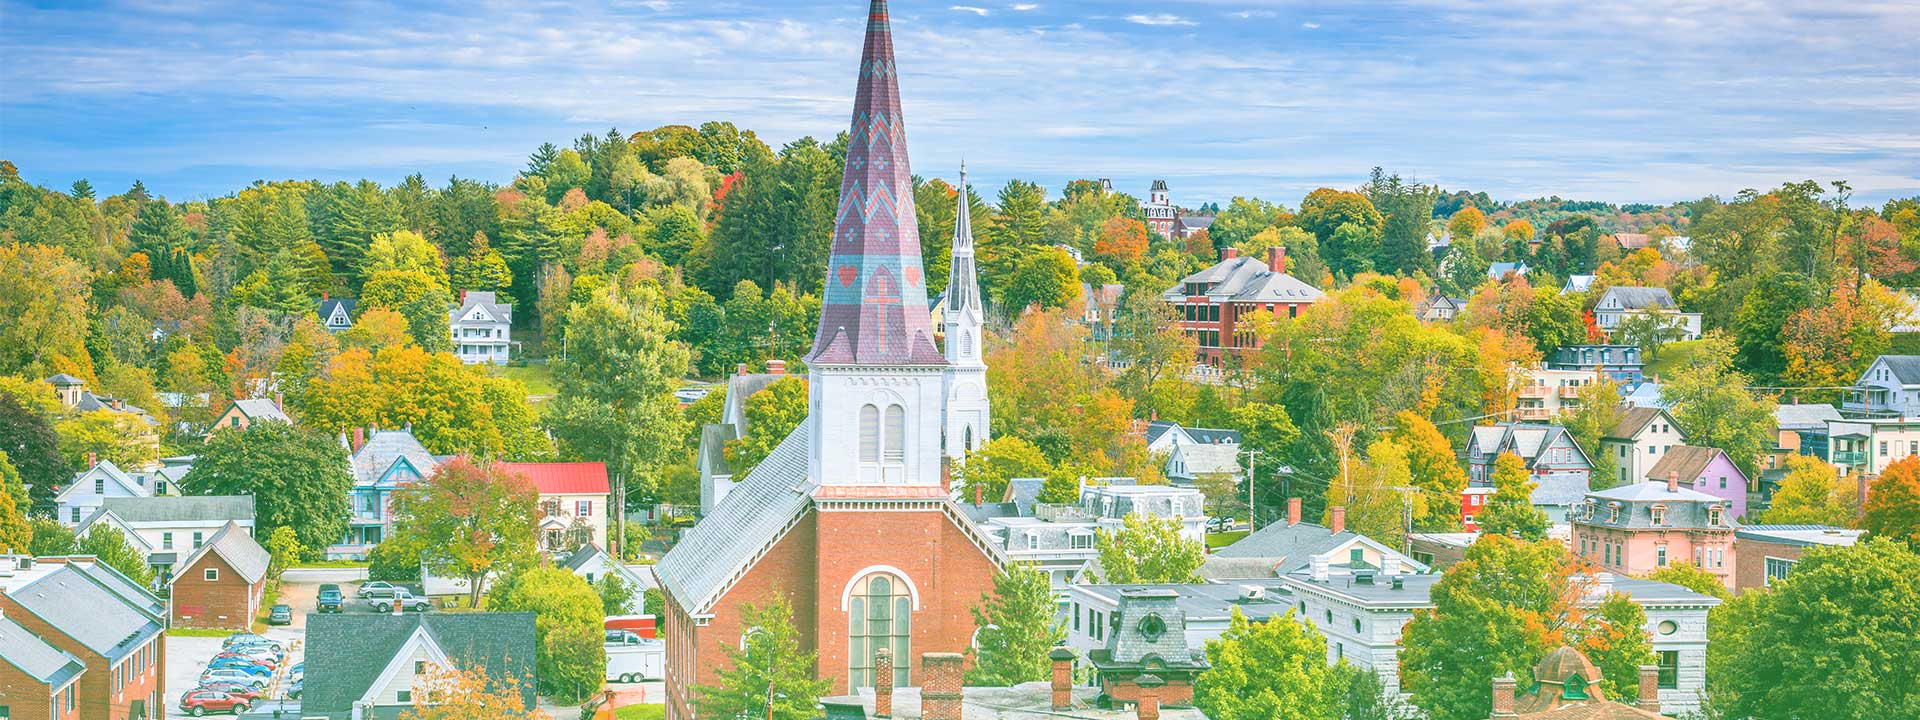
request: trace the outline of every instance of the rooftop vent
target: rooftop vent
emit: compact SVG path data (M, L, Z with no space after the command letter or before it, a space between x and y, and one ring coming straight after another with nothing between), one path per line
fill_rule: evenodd
M1353 573L1356 584L1363 585L1374 585L1375 571L1371 570L1358 570Z
M1265 599L1266 588L1259 586L1249 585L1241 587L1241 599L1244 601L1260 601Z
M1391 578L1391 588L1394 590L1400 590L1404 589L1404 578L1397 575Z

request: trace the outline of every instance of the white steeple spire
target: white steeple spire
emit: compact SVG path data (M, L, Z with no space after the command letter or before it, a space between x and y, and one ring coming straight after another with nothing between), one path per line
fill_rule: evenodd
M950 270L943 317L945 343L944 354L949 366L945 370L945 451L948 458L962 459L969 450L977 448L990 438L990 411L986 388L984 353L984 310L978 285L970 218L970 196L963 161L958 190L955 230L952 241Z

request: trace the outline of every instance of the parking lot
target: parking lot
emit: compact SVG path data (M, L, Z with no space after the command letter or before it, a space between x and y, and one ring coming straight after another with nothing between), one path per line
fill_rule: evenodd
M340 584L352 607L355 587L366 577L363 570L312 569L290 569L282 576L278 603L288 604L293 609L291 625L268 628L263 634L287 648L287 659L276 671L268 688L267 698L284 698L288 683L287 669L304 661L306 617L315 610L318 587L324 583ZM168 635L167 640L167 718L192 717L181 709L180 700L186 693L199 685L199 678L209 661L222 650L223 637L190 637ZM279 703L264 699L253 706L254 710L273 710ZM297 707L297 702L289 702L286 709Z

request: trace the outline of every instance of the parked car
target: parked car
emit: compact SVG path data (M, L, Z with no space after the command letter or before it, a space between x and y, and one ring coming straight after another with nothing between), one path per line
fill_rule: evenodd
M292 623L292 610L290 606L285 604L276 604L271 608L267 622L271 625L288 625Z
M266 679L236 668L209 668L199 677L199 682L203 684L215 682L230 682L246 685L257 688L264 688L267 683Z
M228 636L223 640L222 647L224 648L243 643L252 644L268 644L279 645L276 642L264 636L253 633L236 633Z
M321 586L317 596L317 611L323 613L336 613L343 612L345 608L345 598L338 585L327 584Z
M303 692L303 679L295 679L286 687L286 696L288 699L299 700Z
M291 679L298 680L303 678L304 661L291 667L288 672Z
M207 671L231 669L255 678L270 678L273 674L273 668L259 661L242 657L226 656L228 657L216 657L207 664Z
M396 592L404 589L384 581L369 581L360 586L356 596L363 599L376 598L392 598Z
M628 630L616 629L607 629L605 633L604 645L638 645L643 639L638 634Z
M702 386L690 386L678 389L674 392L675 398L684 403L693 403L709 395L712 391L710 387Z
M427 612L431 607L431 601L425 598L414 597L408 590L401 588L394 588L391 596L386 599L376 599L368 601L370 606L375 612L384 613L393 611L396 606L408 611Z
M279 644L268 641L246 641L227 646L223 651L228 652L242 652L272 657L278 660L283 660L286 655L286 649Z
M248 700L231 694L212 690L198 689L186 692L182 697L180 704L182 710L193 716L203 716L209 712L223 712L237 715L246 711L250 704Z
M235 662L263 666L270 671L278 667L278 661L270 656L258 655L230 651L217 654L212 660L226 661L230 663Z
M265 696L264 690L249 685L231 682L209 682L200 684L196 689L220 692L253 701Z

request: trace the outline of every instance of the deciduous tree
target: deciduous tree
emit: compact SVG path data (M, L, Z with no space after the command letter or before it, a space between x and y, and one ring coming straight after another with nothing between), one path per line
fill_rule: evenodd
M7 461L4 453L0 453L0 553L17 553L29 551L32 547L33 527L27 517L28 508L24 503L27 494L19 481L18 475Z
M55 425L60 447L69 463L75 466L83 466L89 456L111 461L121 468L138 468L158 458L158 438L154 430L142 417L109 409L101 409L72 415Z
M1905 542L1911 547L1920 548L1920 457L1910 455L1886 466L1879 477L1872 482L1866 504L1863 525L1874 536Z
M1552 523L1545 513L1531 503L1531 494L1537 487L1521 458L1511 453L1502 453L1496 460L1491 476L1495 491L1475 520L1482 533L1489 535L1514 536L1531 541L1543 540Z
M1773 399L1757 396L1746 388L1753 384L1747 376L1732 367L1732 344L1722 334L1710 333L1694 351L1683 365L1669 374L1661 389L1662 400L1670 405L1675 420L1688 431L1689 443L1700 446L1721 448L1749 477L1757 476L1759 459L1774 442L1775 419Z
M1676 584L1693 591L1726 600L1731 598L1731 594L1719 577L1685 561L1680 561L1658 569L1644 576L1645 579Z
M523 718L527 720L552 720L551 716L543 711L525 706L524 688L533 682L533 678L498 677L481 668L448 667L430 663L426 674L417 676L412 687L412 705L399 713L400 720L496 720L500 718Z
M0 373L18 373L35 378L60 372L84 376L92 374L92 362L84 344L88 327L89 271L58 248L40 245L0 244Z
M988 687L1013 685L1047 680L1050 676L1049 652L1066 638L1065 622L1056 618L1057 608L1048 574L1028 564L1010 563L996 575L992 594L983 593L979 603L969 610L979 631L971 653L973 662L965 677L967 685Z
M58 450L58 436L49 420L49 416L31 408L47 406L34 399L40 392L50 397L50 389L42 383L33 383L40 391L22 390L29 394L24 397L0 389L0 453L4 453L17 472L20 482L31 487L31 502L20 509L26 513L34 506L52 507L52 500L58 488L71 481L72 475L69 464Z
M1118 263L1136 262L1144 255L1148 244L1148 234L1146 226L1138 220L1119 216L1115 216L1108 220L1094 246L1094 255Z
M536 533L538 493L527 478L496 465L480 467L462 456L442 464L420 483L396 490L392 496L393 536L387 541L415 551L429 571L460 577L468 581L470 606L477 607L488 576L537 562Z
M675 327L661 312L659 292L643 286L626 293L610 288L573 307L567 314L568 356L552 365L559 396L547 406L544 422L558 440L562 457L605 459L614 473L627 478L629 503L654 498L664 483L661 474L680 455L687 434L673 392L687 371L690 354L686 347L670 339Z
M1858 518L1858 501L1853 482L1840 474L1834 466L1817 457L1795 454L1786 459L1786 472L1773 496L1771 506L1764 512L1764 522L1771 524L1815 524L1850 528Z
M1258 623L1250 622L1238 607L1233 607L1229 628L1216 640L1206 641L1206 654L1212 667L1195 682L1193 705L1215 720L1343 720L1341 697L1346 688L1340 666L1328 666L1326 640L1310 621L1302 623L1291 610Z
M100 562L127 576L144 588L153 584L153 572L144 555L135 550L121 531L104 523L97 523L88 530L86 535L78 539L76 550L80 553L94 556Z
M727 443L724 454L735 477L744 477L780 444L796 428L806 419L809 411L808 385L805 379L795 376L777 380L747 398L744 407L746 430L745 436Z
M1196 572L1205 559L1205 550L1200 542L1182 537L1180 522L1135 513L1127 516L1119 530L1101 533L1095 540L1101 571L1099 582L1114 584L1149 584L1198 582Z
M255 503L255 534L270 537L277 528L292 527L303 548L324 548L337 542L345 533L350 510L349 497L353 485L345 451L332 434L276 422L262 422L243 429L217 429L199 453L197 461L181 483L182 491L198 495L252 495Z
M984 502L1000 502L1005 496L1010 480L1017 478L1049 477L1055 470L1042 451L1036 446L1018 437L1003 435L994 438L968 454L965 460L954 469L954 475L963 496L970 499L977 496Z
M540 693L570 702L579 702L603 685L606 660L603 639L603 603L585 579L562 568L552 567L527 567L502 579L487 596L487 609L504 612L534 612L538 642L536 665Z
M830 681L813 679L817 653L804 651L793 623L792 610L784 593L773 593L768 604L742 606L741 627L753 629L744 633L740 644L724 643L720 647L727 661L716 671L718 681L714 686L697 686L698 703L703 713L720 718L750 717L777 720L815 720L818 698L830 691Z

